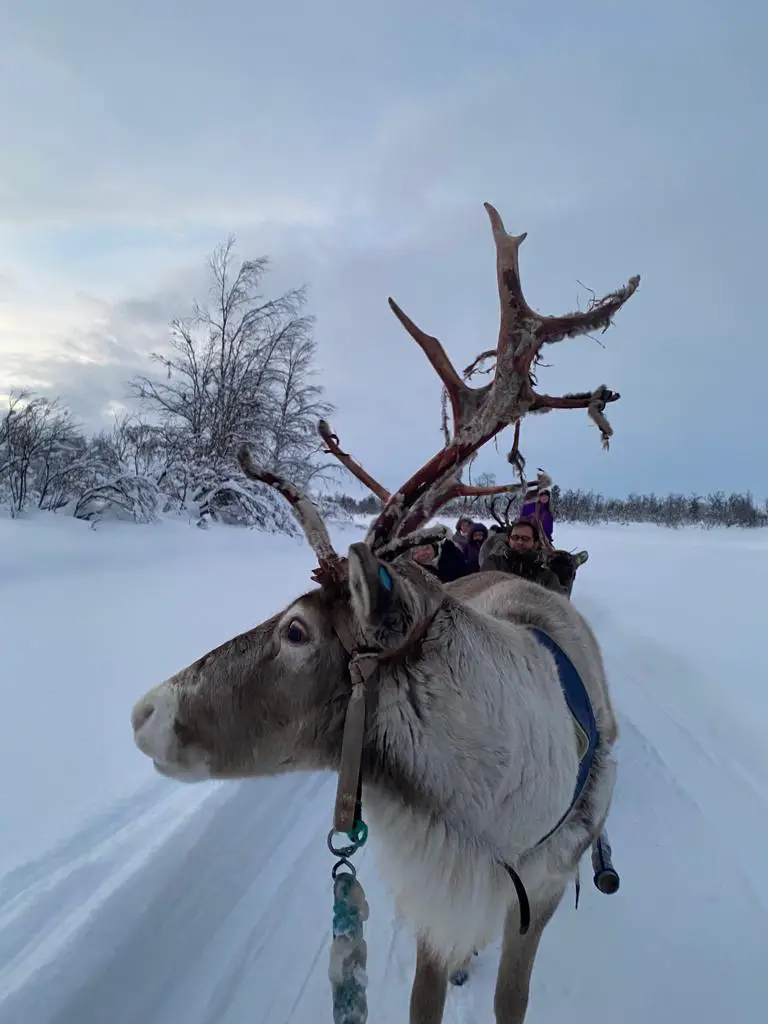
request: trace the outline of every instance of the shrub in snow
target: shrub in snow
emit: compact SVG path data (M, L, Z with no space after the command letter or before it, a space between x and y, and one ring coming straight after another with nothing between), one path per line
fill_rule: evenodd
M272 533L281 533L298 536L299 530L295 520L285 502L270 488L241 481L235 478L213 480L199 489L197 500L197 525L205 528L211 520L229 525L250 526Z
M89 521L118 520L148 523L156 520L165 504L165 500L155 482L145 477L125 475L104 483L97 484L86 489L74 503L73 517Z

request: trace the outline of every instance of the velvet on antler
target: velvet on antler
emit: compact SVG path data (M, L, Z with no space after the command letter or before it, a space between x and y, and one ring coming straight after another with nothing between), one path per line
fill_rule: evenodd
M536 393L532 385L531 366L543 346L609 327L614 315L638 288L640 277L632 277L627 284L594 303L585 311L557 317L539 315L525 302L519 274L518 251L527 234L517 236L508 234L496 209L486 202L497 256L497 280L500 304L500 323L493 380L481 387L470 387L456 371L438 339L422 331L390 297L389 304L396 316L424 352L445 387L451 407L453 431L445 445L388 499L368 534L368 541L376 550L386 548L431 518L459 487L461 470L473 455L507 426L516 425L516 444L509 458L518 461L519 422L530 412L544 412L557 408L585 408L599 427L605 447L613 430L604 415L605 406L621 397L603 385L592 392L556 397ZM466 369L474 373L478 361ZM480 360L492 354L486 351Z

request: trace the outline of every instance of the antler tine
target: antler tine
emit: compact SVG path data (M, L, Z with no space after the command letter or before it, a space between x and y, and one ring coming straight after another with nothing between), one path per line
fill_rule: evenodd
M333 579L341 579L344 575L344 561L335 550L319 512L312 501L282 476L263 469L255 464L247 444L242 444L237 453L238 461L245 475L250 479L267 485L279 492L288 502L312 549L318 557L319 567L314 573L318 582L329 582Z
M469 390L457 372L439 340L421 330L390 296L387 302L397 318L423 351L442 382L450 400L454 423L460 418L462 411L462 400Z
M589 416L598 427L601 434L602 446L607 451L609 447L609 440L613 433L613 429L604 414L606 404L618 401L621 397L619 393L612 391L602 384L595 391L557 396L540 395L534 392L534 402L529 411L539 413L545 413L553 409L587 409Z
M498 514L497 510L499 501L499 497L497 495L489 504L489 511L491 516L499 526L503 528L506 524L504 519ZM507 513L511 502L510 498L507 505Z
M515 422L513 444L507 456L507 462L516 469L521 483L525 478L524 476L526 461L519 449L520 444L521 420L519 419Z
M326 452L334 456L355 477L385 503L389 498L391 494L380 484L350 455L341 449L338 436L331 429L327 421L321 419L318 424L318 432L326 445Z
M605 448L613 431L604 415L605 405L620 397L603 385L592 393L554 397L535 393L529 369L542 346L602 328L607 330L612 318L638 288L640 276L632 277L626 285L592 304L586 312L557 317L544 317L533 310L524 299L520 278L518 252L527 234L509 235L496 208L485 203L495 244L500 313L500 325L496 351L495 373L491 382L481 387L470 387L457 373L439 340L423 332L390 298L389 303L398 319L426 354L449 396L453 414L453 431L446 444L395 493L390 495L368 534L369 542L377 548L420 527L445 503L461 492L460 473L469 459L507 426L515 425L515 443L508 457L523 478L523 461L518 450L520 421L530 412L543 412L556 408L585 408L600 428ZM470 377L493 352L487 351L464 371Z
M506 494L517 495L524 492L527 496L528 491L540 489L543 485L540 477L533 481L528 481L483 487L479 486L458 485L454 491L449 492L445 503L458 497L477 497Z
M518 252L528 233L517 236L508 233L498 212L491 204L485 203L497 252L497 275L501 318L496 355L497 373L513 361L518 372L527 372L542 345L554 343L601 329L606 330L615 314L639 288L640 276L633 276L626 284L603 298L592 302L586 311L558 316L543 316L535 312L527 303L523 295L519 269Z
M523 295L519 269L518 251L527 236L527 231L517 236L507 233L500 215L492 204L485 202L484 206L490 221L497 254L497 277L500 307L500 324L496 355L496 372L506 364L515 361L516 366L522 365L519 360L525 356L532 343L533 327L540 318L528 305ZM487 351L480 359L488 356Z

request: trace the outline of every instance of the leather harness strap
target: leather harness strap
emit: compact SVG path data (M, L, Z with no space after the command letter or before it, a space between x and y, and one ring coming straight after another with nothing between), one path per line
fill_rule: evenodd
M442 605L406 636L403 644L391 650L369 647L357 643L348 619L339 611L334 618L334 629L349 659L348 667L352 688L344 724L341 757L334 813L334 829L338 832L351 832L358 816L361 790L361 767L369 707L378 702L378 693L368 683L385 664L392 664L403 660L419 648Z

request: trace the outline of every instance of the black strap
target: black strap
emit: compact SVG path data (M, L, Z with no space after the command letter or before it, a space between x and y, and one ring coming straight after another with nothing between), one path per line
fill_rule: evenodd
M356 798L354 813L354 825L356 826L362 822L362 770L358 775Z
M531 915L529 899L524 885L519 875L509 864L503 863L504 868L514 885L518 899L520 911L520 925L519 934L524 935L529 931Z

